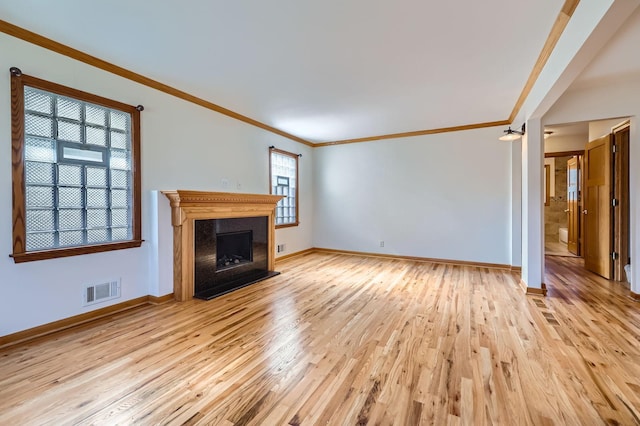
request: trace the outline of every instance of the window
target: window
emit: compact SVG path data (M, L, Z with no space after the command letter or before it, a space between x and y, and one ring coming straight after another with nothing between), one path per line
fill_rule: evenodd
M284 151L270 147L270 186L271 194L286 196L278 202L276 209L276 228L280 227L295 226L299 225L298 206L298 155Z
M12 67L12 163L13 185L13 257L15 262L22 262L141 246L140 215L140 160L139 119L141 107L134 107L25 75Z

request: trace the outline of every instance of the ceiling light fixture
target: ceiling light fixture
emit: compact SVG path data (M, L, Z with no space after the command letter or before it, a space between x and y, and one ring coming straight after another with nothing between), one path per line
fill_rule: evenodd
M548 139L553 133L553 131L545 131L544 134L544 139Z
M509 126L508 130L503 131L505 134L500 137L499 136L499 140L508 141L513 141L521 138L525 133L525 124L523 124L521 128L521 130L512 130Z

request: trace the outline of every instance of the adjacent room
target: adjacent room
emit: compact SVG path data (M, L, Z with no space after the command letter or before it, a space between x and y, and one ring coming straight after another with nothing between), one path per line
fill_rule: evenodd
M629 148L630 120L628 116L613 119L545 126L544 198L545 252L546 256L564 256L584 259L584 268L605 278L620 282L629 282L631 272L629 183ZM597 157L606 148L608 155L606 161ZM601 198L603 192L608 196Z
M116 1L99 5L78 1L0 0L0 94L0 142L6 151L0 162L0 241L5 249L0 273L0 424L40 425L187 424L243 425L640 424L640 134L638 130L640 111L640 0L437 2L328 2Z

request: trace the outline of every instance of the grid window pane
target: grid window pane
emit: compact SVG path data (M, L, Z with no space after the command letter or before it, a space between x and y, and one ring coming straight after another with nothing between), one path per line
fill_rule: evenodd
M125 208L129 206L128 197L128 191L124 190L112 190L111 195L111 203L112 207L116 208L120 207L121 208Z
M111 110L110 113L110 124L111 128L120 130L125 131L129 131L129 121L130 115L119 111L115 111Z
M83 211L79 209L59 209L59 229L80 229L84 227L83 216Z
M107 190L105 189L91 188L87 188L87 207L103 207L105 208L109 206L109 201L107 197Z
M131 114L38 89L24 87L24 170L25 226L27 251L101 243L131 239L133 232L131 227L132 207L132 155Z
M110 168L115 169L126 170L130 170L130 157L128 151L114 150L110 150Z
M86 126L86 143L94 145L102 146L107 147L107 134L106 129L102 128Z
M108 207L108 200L107 189L87 188L87 194L86 207L97 207L104 208Z
M111 170L111 188L128 188L128 178L129 172L122 170Z
M104 209L87 209L87 228L94 228L107 227L108 223L108 210Z
M56 159L55 142L52 140L33 138L25 138L25 160L54 163Z
M54 185L54 165L50 163L33 162L29 161L25 161L25 180L27 184L37 184Z
M120 149L127 149L128 147L127 140L127 136L124 132L114 131L112 130L110 135L111 137L110 143L111 148Z
M27 210L26 217L26 228L27 232L42 231L55 231L55 219L53 210Z
M296 184L297 166L297 156L290 154L282 154L278 152L271 152L271 174L272 178L271 187L271 193L285 196L277 203L276 214L276 224L293 224L297 223L297 213L295 208L297 192Z
M109 241L108 230L106 229L89 229L87 232L87 242L90 243L100 243Z
M59 246L77 246L83 244L83 231L60 231L59 234Z
M82 188L62 187L58 187L58 207L75 208L82 208L84 204L82 194Z
M26 186L26 205L27 209L37 207L50 208L54 207L54 187L32 186Z
M52 96L47 93L39 91L26 87L25 90L25 110L28 110L45 114L52 114Z
M61 97L56 98L57 112L58 117L62 117L78 121L81 121L82 103L77 101Z
M61 185L78 186L82 186L82 166L75 165L59 164L58 167L58 183Z
M112 239L115 240L126 240L131 238L130 228L112 228Z
M26 247L27 251L34 251L48 249L53 248L55 243L55 238L54 233L28 233L26 236Z
M50 138L53 137L53 119L46 117L39 116L27 113L25 116L25 134L34 136L38 136Z
M113 209L111 212L112 219L111 219L113 227L121 227L129 225L129 214L128 210L124 209Z
M87 123L100 125L101 126L106 126L106 110L103 108L88 104L86 104L85 115L85 120Z
M58 123L58 139L80 143L82 142L81 136L82 130L82 126L78 123L59 120Z
M96 187L108 187L107 176L107 168L90 167L86 166L86 185Z

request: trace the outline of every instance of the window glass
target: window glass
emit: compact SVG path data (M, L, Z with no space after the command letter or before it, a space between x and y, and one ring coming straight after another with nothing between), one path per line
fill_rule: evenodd
M296 225L299 223L298 210L298 187L297 183L298 169L298 155L279 150L272 148L270 152L271 176L271 194L282 195L285 197L278 202L276 209L276 226L281 225Z
M69 253L69 248L88 246L102 246L86 253L126 247L122 241L131 241L128 247L140 246L139 211L139 178L139 136L132 129L139 129L138 119L140 109L20 74L12 74L12 96L22 98L23 102L12 102L12 116L14 164L14 219L23 217L25 220L14 220L14 249L13 256L16 261L36 260L83 253L77 250ZM47 252L38 256L28 257L34 252ZM136 175L132 164L138 164Z

